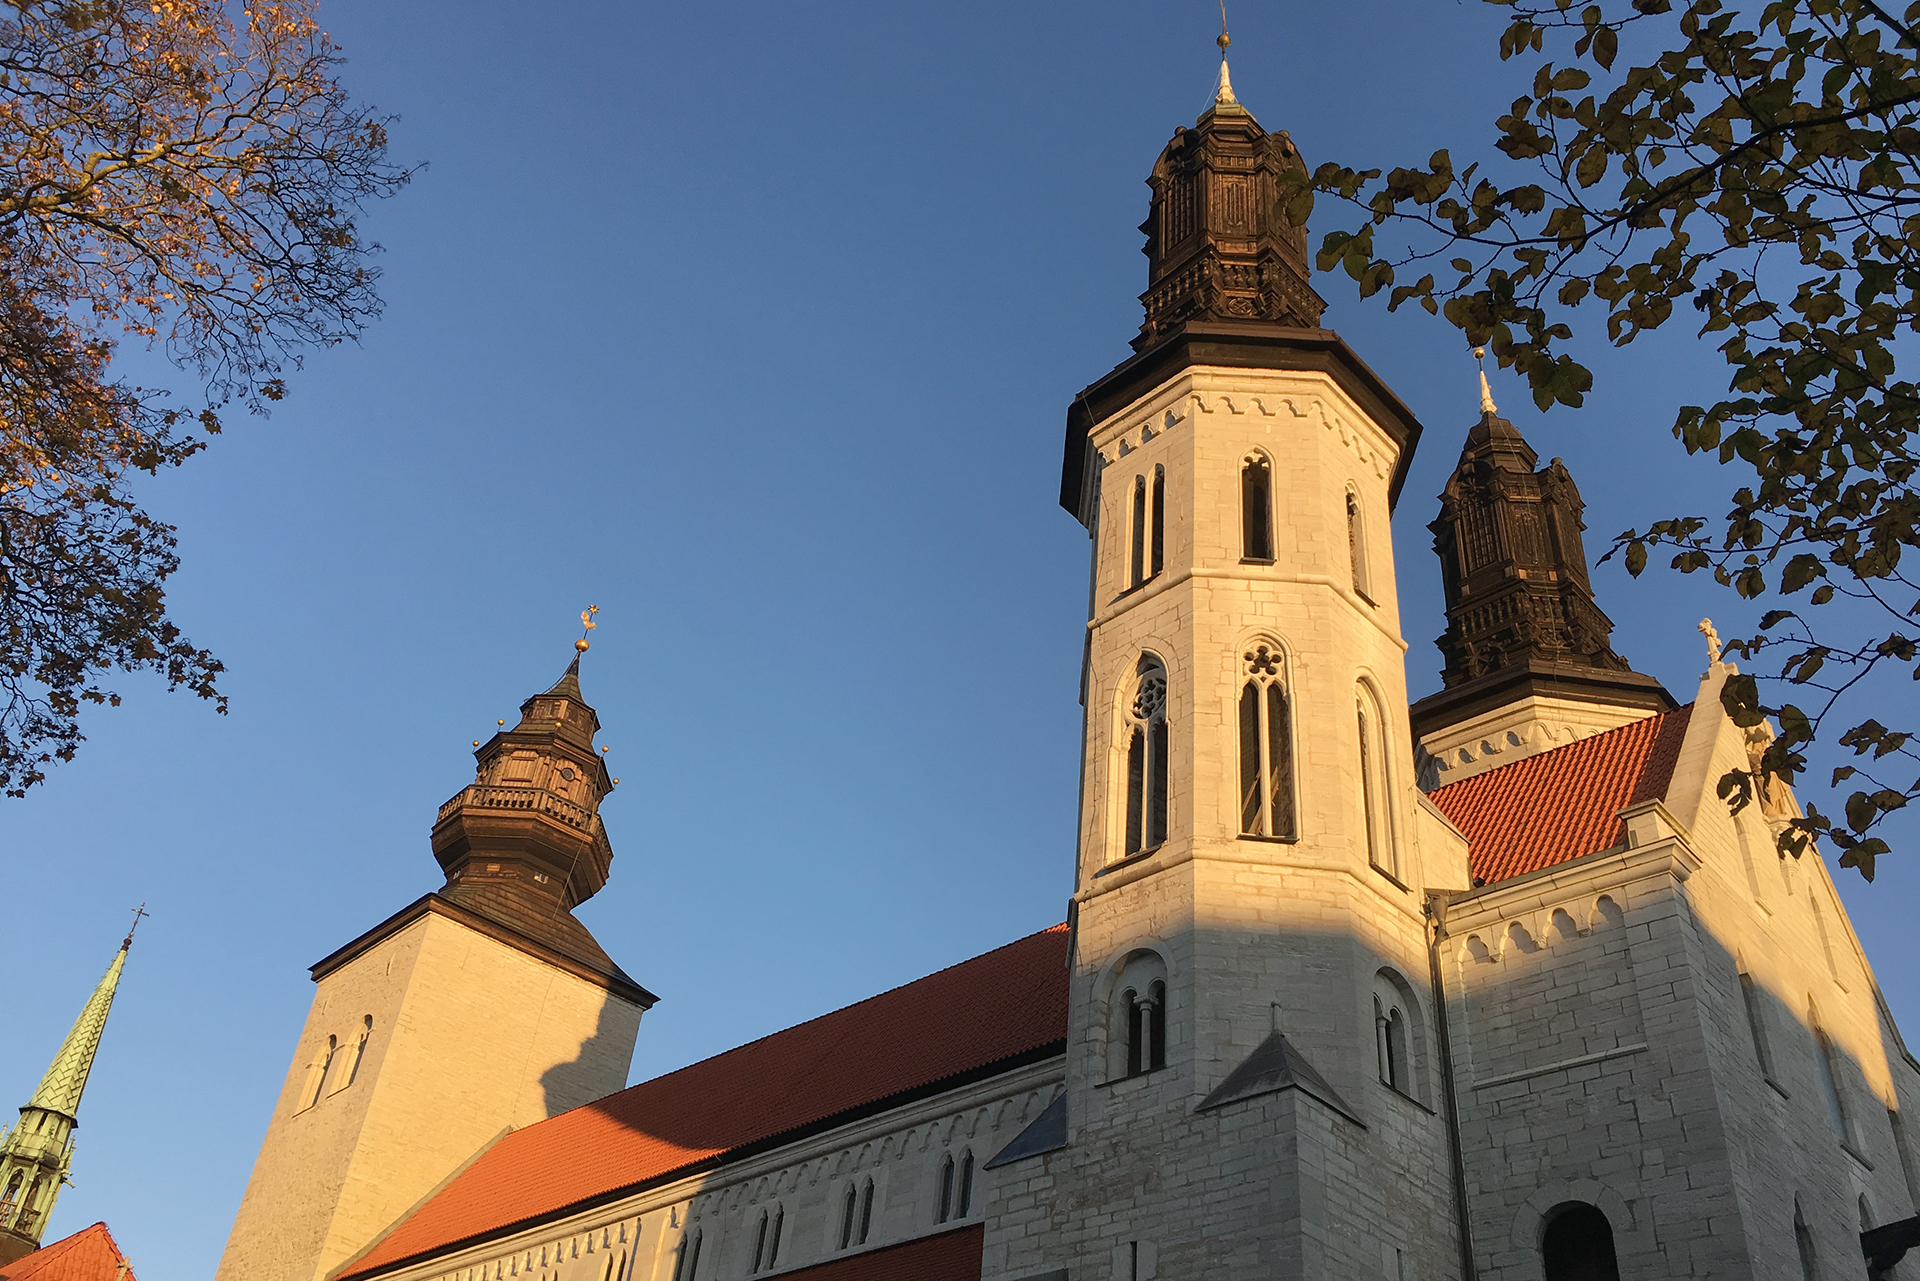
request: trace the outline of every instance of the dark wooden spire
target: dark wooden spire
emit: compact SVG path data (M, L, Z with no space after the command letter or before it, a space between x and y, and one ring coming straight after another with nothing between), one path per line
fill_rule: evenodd
M1442 570L1448 628L1436 641L1444 657L1444 691L1414 706L1415 732L1423 735L1505 703L1536 695L1669 711L1675 703L1653 678L1636 673L1611 646L1612 623L1594 600L1582 538L1584 504L1571 476L1559 457L1538 469L1536 452L1484 394L1480 421L1469 431L1460 459L1442 494L1440 515L1430 526Z
M1179 127L1155 164L1148 181L1153 193L1149 217L1140 229L1146 235L1150 285L1142 297L1146 317L1133 348L1143 351L1185 321L1267 321L1294 328L1317 329L1325 305L1309 285L1310 269L1305 228L1288 223L1278 205L1280 175L1290 170L1305 173L1305 165L1285 131L1269 135L1234 97L1224 63L1215 101L1191 129Z
M497 889L547 903L546 915L569 910L604 887L613 855L597 809L614 784L593 741L600 726L594 709L584 701L578 677L580 657L576 656L564 675L549 689L522 702L520 722L477 747L477 779L441 806L432 834L432 849L448 878L448 895Z

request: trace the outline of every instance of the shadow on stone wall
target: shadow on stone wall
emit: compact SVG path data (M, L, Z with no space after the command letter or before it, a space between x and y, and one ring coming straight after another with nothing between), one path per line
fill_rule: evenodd
M573 1060L550 1067L540 1078L548 1118L599 1099L625 1085L623 1080L608 1088L605 1065L609 1056L629 1062L634 1045L634 1033L630 1022L620 1016L620 1004L610 994L602 997L595 1032L582 1043Z

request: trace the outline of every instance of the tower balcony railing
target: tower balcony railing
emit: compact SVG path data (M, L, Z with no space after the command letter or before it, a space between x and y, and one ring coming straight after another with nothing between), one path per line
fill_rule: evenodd
M440 808L436 821L444 821L449 815L462 808L524 811L542 814L584 833L591 833L597 825L597 816L589 809L565 797L544 788L493 784L473 784L460 791Z

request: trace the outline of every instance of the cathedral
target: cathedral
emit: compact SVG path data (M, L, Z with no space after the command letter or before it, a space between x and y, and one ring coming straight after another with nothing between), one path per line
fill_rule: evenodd
M1423 425L1322 317L1304 231L1276 210L1277 184L1305 165L1286 132L1268 133L1236 99L1223 61L1212 104L1152 164L1143 324L1125 360L1069 399L1059 502L1090 536L1092 586L1080 692L1084 724L1074 886L1064 922L917 981L630 1088L624 1084L651 995L572 914L612 873L613 849L599 809L611 790L581 657L476 752L477 775L438 809L430 844L445 882L313 965L314 999L221 1261L217 1281L732 1281L755 1277L927 1281L1600 1281L1713 1276L1788 1281L1892 1275L1920 1207L1913 1120L1920 1080L1820 858L1781 858L1774 836L1799 811L1788 787L1758 770L1767 730L1736 727L1718 696L1732 672L1708 623L1676 625L1669 642L1703 652L1698 688L1670 693L1619 654L1589 581L1580 490L1560 459L1542 462L1485 391L1430 525L1445 587L1444 689L1409 706L1390 526ZM1755 802L1732 814L1715 787L1736 769L1755 774Z

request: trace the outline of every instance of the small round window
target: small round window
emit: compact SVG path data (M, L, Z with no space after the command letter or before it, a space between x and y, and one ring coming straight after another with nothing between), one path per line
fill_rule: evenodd
M571 781L575 776L575 772L571 767L561 769L560 774L563 780Z

